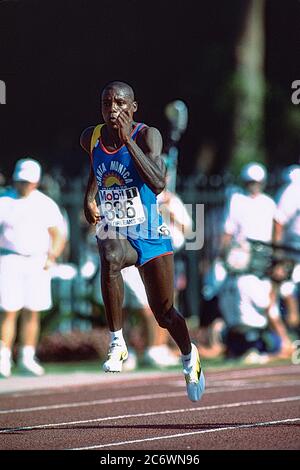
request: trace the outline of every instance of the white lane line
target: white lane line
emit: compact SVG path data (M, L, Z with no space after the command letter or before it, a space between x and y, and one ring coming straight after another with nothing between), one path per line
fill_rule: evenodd
M195 435L211 433L233 430L259 427L277 425L275 424L290 423L300 421L300 418L288 418L288 419L272 421L260 422L242 425L230 426L211 429L184 433L180 433L171 435L166 435L149 438L139 439L124 441L115 442L99 445L90 446L67 449L68 450L86 450L99 449L103 448L138 443L178 438L178 437L195 436Z
M242 406L248 406L270 404L278 403L278 404L300 400L300 396L293 396L291 397L276 398L268 400L260 400L240 402L204 406L198 407L179 409L159 411L154 411L145 413L131 414L112 416L77 421L54 423L50 423L38 425L18 427L2 429L0 431L3 434L17 431L30 430L36 430L69 425L86 424L98 422L103 422L113 420L135 418L164 415L185 413L199 411L207 411L219 409L234 408Z
M137 401L146 400L150 400L160 398L164 398L184 396L186 393L182 391L180 392L173 392L167 393L167 392L148 395L142 395L123 397L110 398L106 399L102 399L91 401L78 402L58 404L54 405L49 405L26 408L4 410L0 410L0 414L17 413L26 412L41 411L57 409L70 408L82 407L87 406L91 406L116 403Z
M47 405L25 408L0 410L0 415L19 413L24 413L38 411L43 411L61 409L93 406L105 404L140 401L143 400L150 400L159 398L162 399L166 399L174 397L181 397L186 395L186 391L182 391L178 392L166 392L148 395L140 395L124 397L120 397L80 402L64 403L52 405ZM300 385L300 381L290 381L284 382L280 382L262 383L245 386L243 385L234 384L234 388L226 388L220 389L218 384L215 389L210 389L206 390L205 394L224 393L259 389L282 387L288 387L296 385ZM182 381L176 385L183 387Z

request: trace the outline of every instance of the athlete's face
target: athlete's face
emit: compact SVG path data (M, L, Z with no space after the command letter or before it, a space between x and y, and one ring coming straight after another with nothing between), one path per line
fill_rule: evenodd
M133 115L137 108L137 104L128 93L126 89L116 87L112 87L104 90L102 94L101 101L101 109L104 121L109 126L115 129L118 129L117 120L118 116L122 111L126 112L131 120L133 120Z

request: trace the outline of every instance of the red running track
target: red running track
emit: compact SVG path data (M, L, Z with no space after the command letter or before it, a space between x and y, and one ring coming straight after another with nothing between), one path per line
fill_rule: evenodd
M200 402L192 403L186 397L184 380L181 372L163 372L155 374L121 374L117 376L103 375L102 383L38 390L16 392L0 394L0 450L57 450L62 449L118 451L153 450L161 451L172 450L244 450L275 449L300 450L300 365L282 365L274 366L206 372L206 393Z

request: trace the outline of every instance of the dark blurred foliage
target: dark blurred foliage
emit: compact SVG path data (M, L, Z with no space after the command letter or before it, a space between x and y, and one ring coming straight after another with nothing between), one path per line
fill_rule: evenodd
M241 26L246 0L215 0L207 1L185 0L140 2L136 0L16 0L0 2L0 50L1 64L0 79L7 83L7 104L0 107L0 167L7 173L11 172L16 159L30 154L40 160L46 169L59 165L71 175L79 174L87 165L87 158L79 148L79 135L84 128L100 121L99 98L101 88L109 81L116 79L126 81L134 87L140 106L136 119L160 128L166 140L168 128L164 112L165 105L176 98L185 101L189 110L189 126L180 143L180 173L192 174L198 149L207 142L213 142L217 153L217 167L213 171L222 171L230 158L230 145L232 137L232 97L228 91L234 68L234 45ZM266 143L270 159L293 162L299 150L299 136L295 106L290 104L291 82L300 78L299 61L300 43L299 0L266 0L266 73L268 92L266 103Z

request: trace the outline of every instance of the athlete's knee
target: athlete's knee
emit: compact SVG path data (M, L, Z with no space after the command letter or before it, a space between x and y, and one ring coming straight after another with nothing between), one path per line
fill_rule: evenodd
M119 271L122 269L123 255L122 249L118 247L113 247L107 246L101 250L101 261L102 269L107 270L110 272Z
M173 305L166 311L164 312L156 312L155 315L156 319L158 323L161 328L169 329L174 323L177 319L179 314L176 310Z

